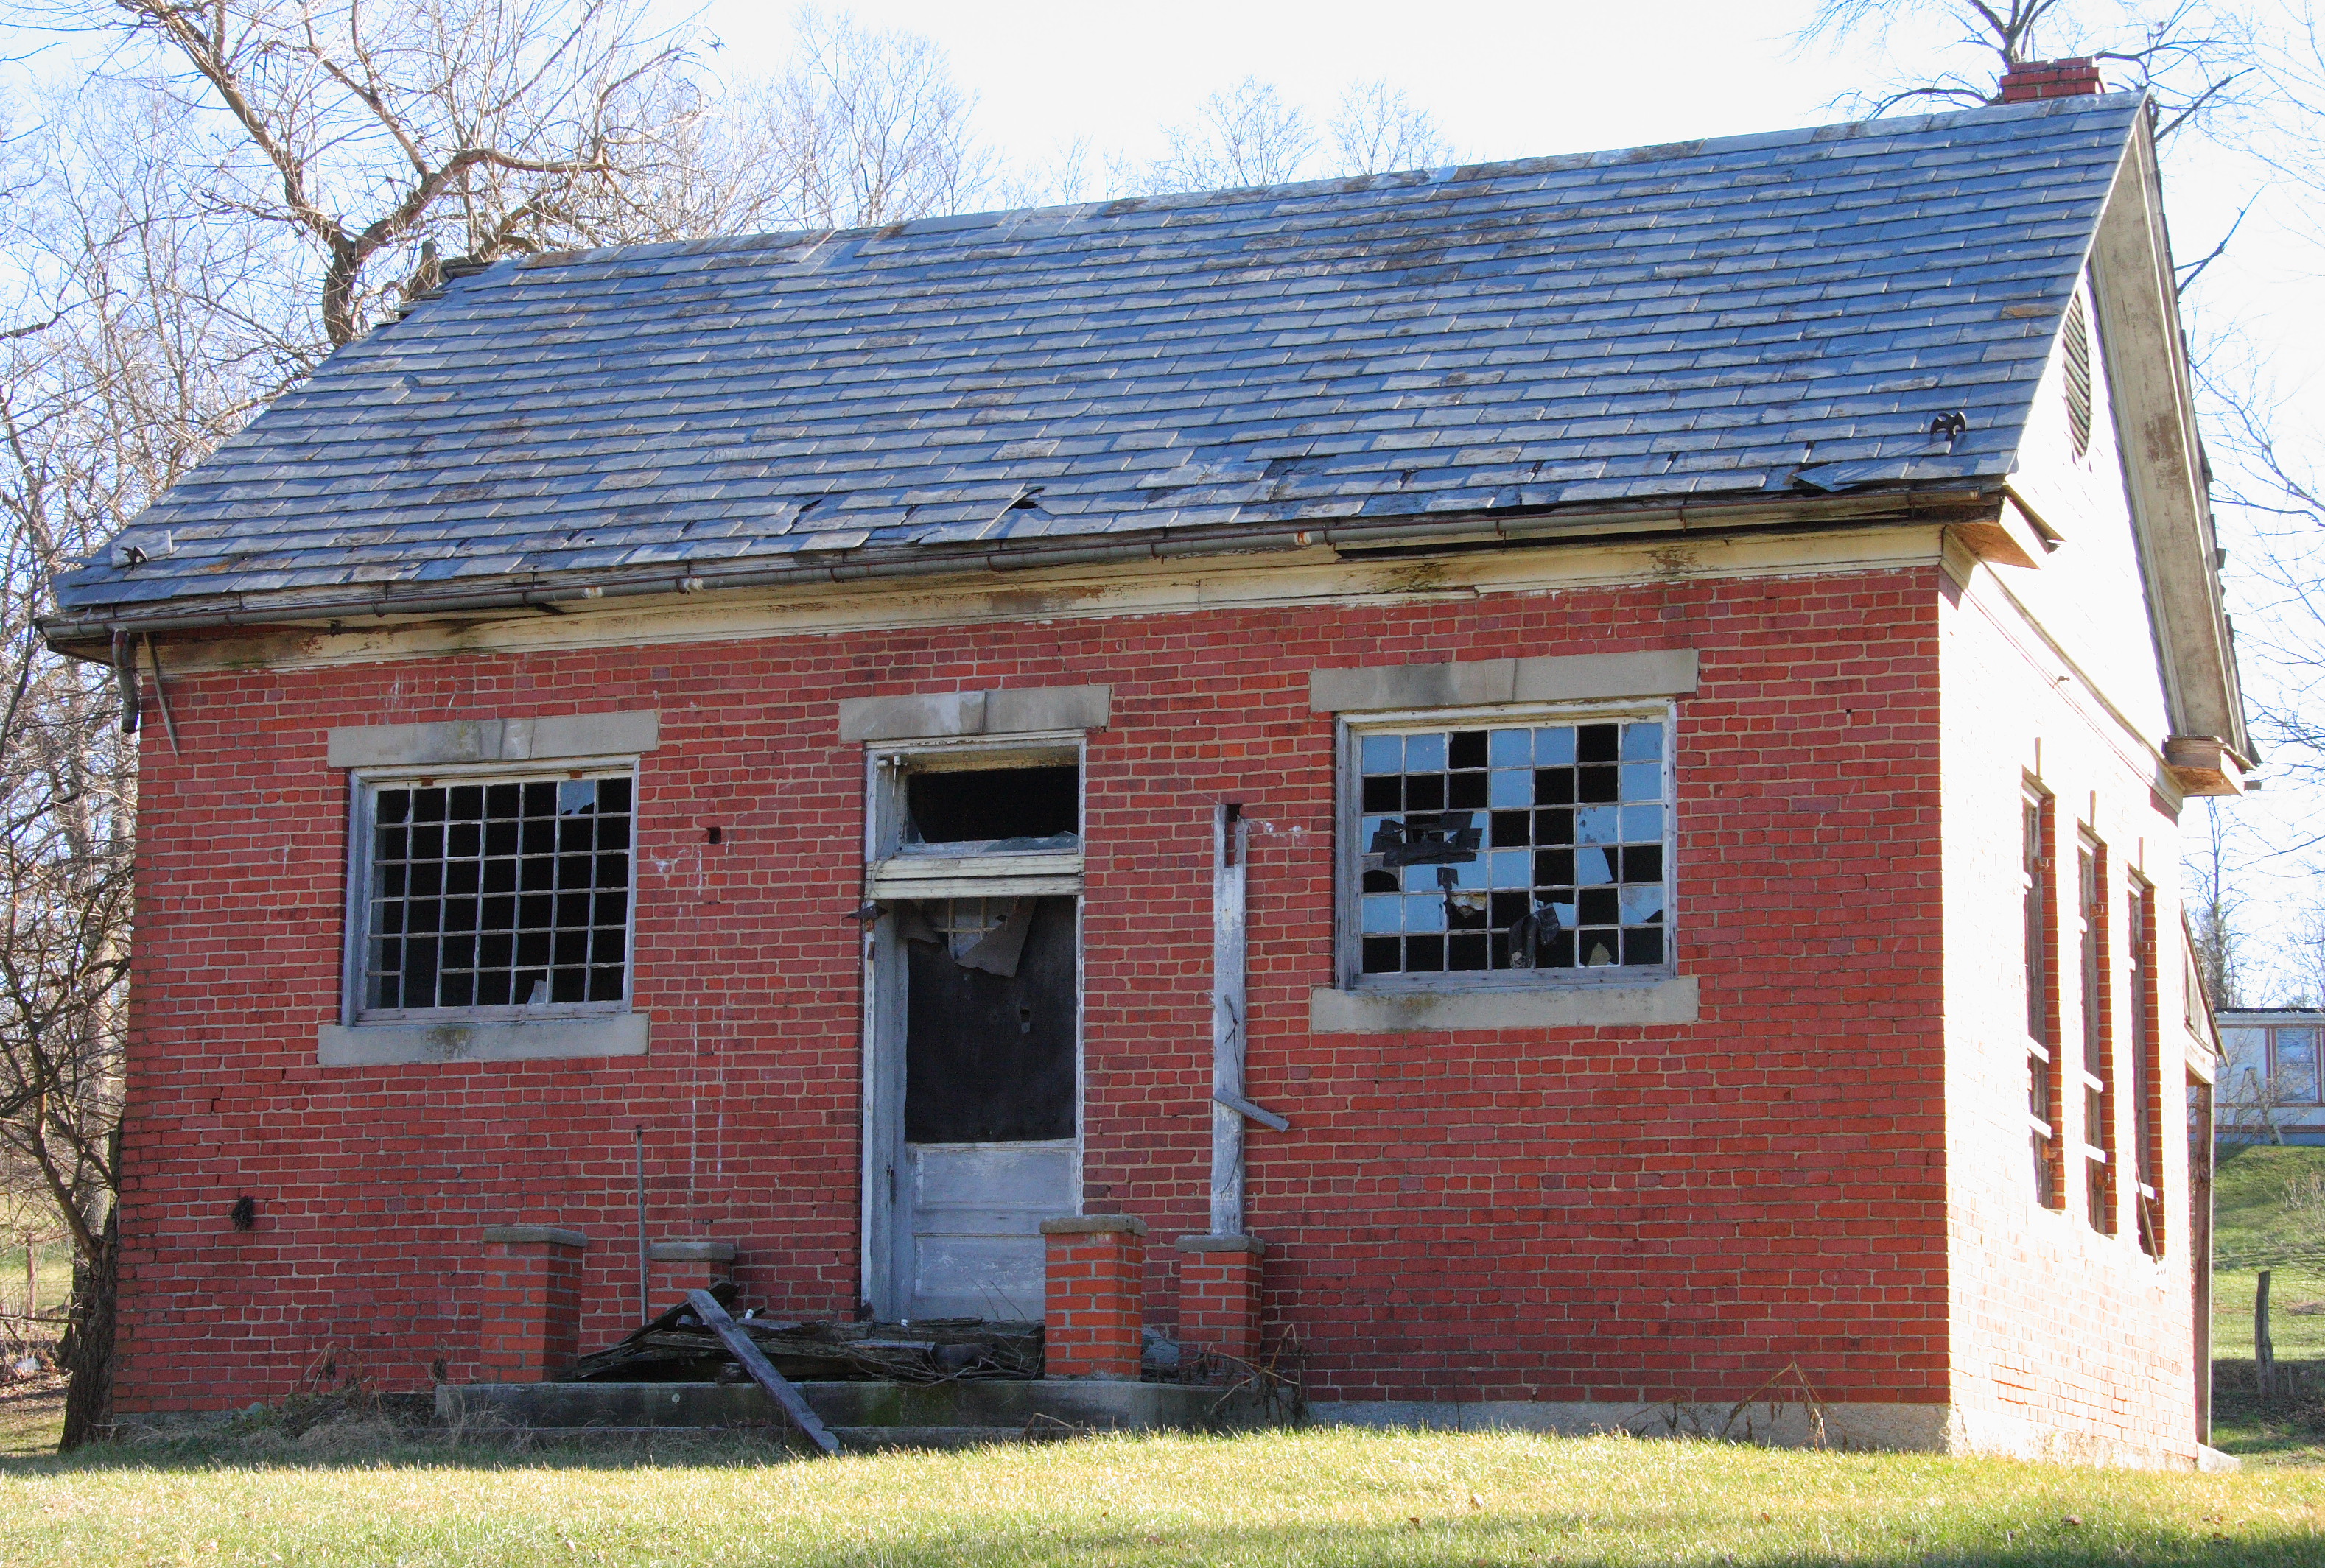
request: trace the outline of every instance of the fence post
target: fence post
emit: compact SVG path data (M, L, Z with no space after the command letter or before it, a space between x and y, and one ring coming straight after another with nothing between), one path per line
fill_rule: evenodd
M2264 1398L2273 1398L2276 1392L2275 1367L2269 1323L2269 1301L2272 1270L2258 1270L2255 1310L2255 1342L2256 1377L2258 1392Z

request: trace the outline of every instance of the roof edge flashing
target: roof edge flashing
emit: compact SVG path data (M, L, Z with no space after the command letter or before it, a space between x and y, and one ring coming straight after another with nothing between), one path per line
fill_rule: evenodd
M1919 521L1950 522L2001 504L1998 480L1778 498L1753 491L1731 501L1644 503L1630 506L1507 511L1345 521L1301 520L1175 534L1117 535L1065 547L1039 539L872 555L724 571L698 567L628 576L513 579L496 585L387 586L370 594L329 599L237 599L193 610L165 604L151 613L120 604L41 618L39 628L51 647L65 653L110 640L117 633L229 632L261 626L308 625L346 631L337 623L359 621L366 630L384 622L494 611L568 613L615 600L783 586L806 586L1299 550L1320 546L1359 558L1382 553L1537 546L1631 537Z

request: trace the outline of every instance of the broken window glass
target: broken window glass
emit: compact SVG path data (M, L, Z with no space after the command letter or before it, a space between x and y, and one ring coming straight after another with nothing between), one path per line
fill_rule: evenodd
M366 1010L411 1010L621 1001L626 993L633 785L627 775L381 785L373 789L363 990Z
M912 770L904 776L903 850L908 853L999 853L1073 849L1079 845L1079 768L1071 764L1024 767Z
M1358 740L1360 965L1365 973L1414 973L1661 965L1667 961L1667 938L1665 725L1661 720L1610 721L1365 733Z

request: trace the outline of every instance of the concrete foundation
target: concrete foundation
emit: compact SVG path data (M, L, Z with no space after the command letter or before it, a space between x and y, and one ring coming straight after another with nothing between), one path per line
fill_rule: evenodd
M1100 1432L1231 1431L1286 1423L1287 1416L1251 1395L1183 1385L1079 1379L1008 1380L994 1379L919 1386L876 1381L804 1382L797 1385L819 1416L850 1447L954 1446ZM554 1433L637 1431L672 1428L785 1427L784 1416L770 1397L754 1383L529 1383L439 1386L435 1395L439 1418L496 1421L512 1427Z

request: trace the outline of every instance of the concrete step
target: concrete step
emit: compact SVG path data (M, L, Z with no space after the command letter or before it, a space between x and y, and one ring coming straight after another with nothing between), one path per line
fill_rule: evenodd
M1088 1379L989 1379L915 1386L879 1381L807 1382L797 1385L813 1409L835 1431L930 1434L972 1432L984 1443L1106 1431L1226 1431L1283 1424L1287 1416L1246 1393L1230 1396L1218 1388L1167 1384ZM485 1421L544 1432L786 1426L787 1421L771 1398L753 1383L538 1383L440 1385L435 1394L439 1417ZM949 1446L931 1435L910 1439L911 1446Z

